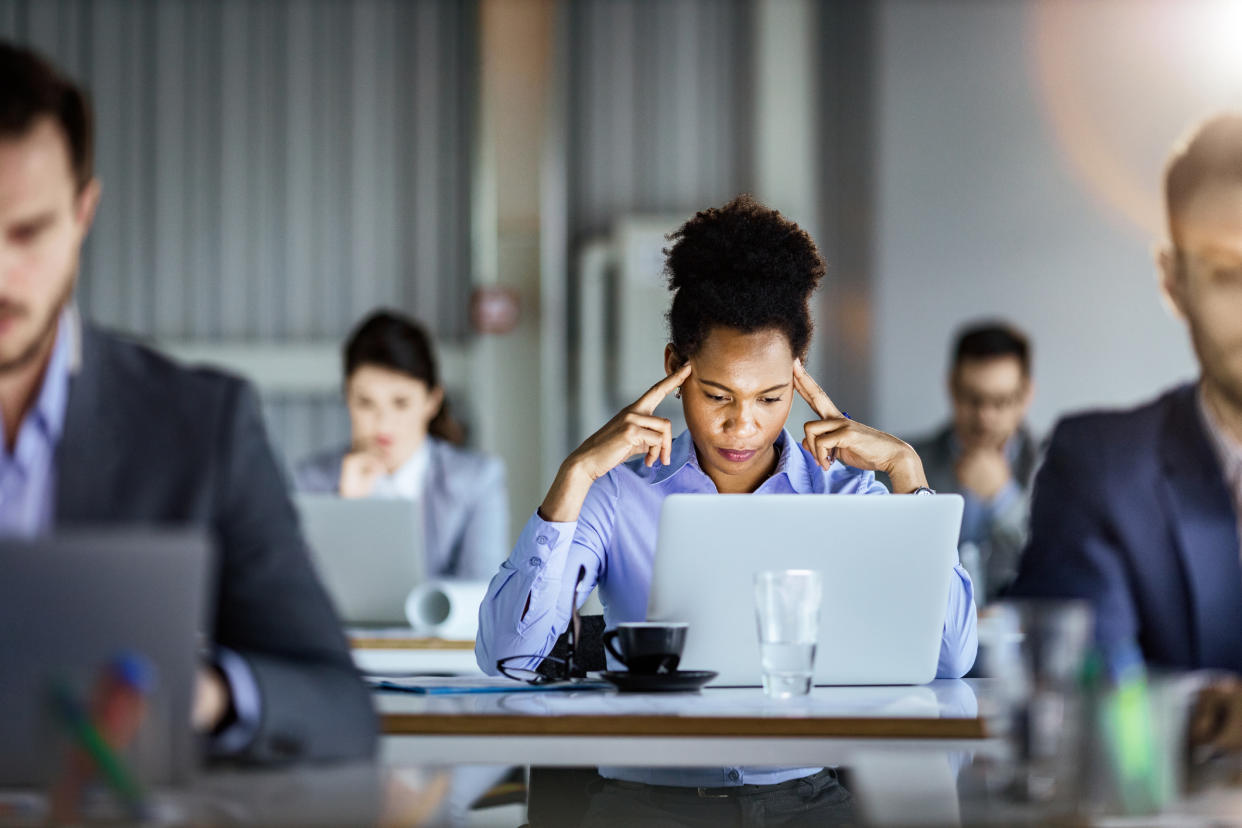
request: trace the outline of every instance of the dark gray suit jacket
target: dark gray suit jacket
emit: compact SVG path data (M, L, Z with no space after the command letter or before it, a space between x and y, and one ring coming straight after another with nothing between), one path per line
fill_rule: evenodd
M336 615L309 562L299 525L265 432L256 395L245 382L211 370L182 368L148 349L82 325L81 363L71 380L64 431L57 449L55 526L118 524L179 524L206 528L216 548L212 635L215 644L236 651L250 665L260 691L262 711L260 728L241 758L254 761L370 757L375 750L376 723L369 693L357 674Z
M1038 446L1024 426L1016 433L1017 455L1011 472L1023 495L1001 514L996 515L988 529L987 538L981 546L979 564L982 576L985 595L979 605L993 601L1012 583L1017 574L1021 554L1027 540L1030 490L1038 459ZM930 487L940 493L963 493L956 476L956 460L953 449L953 426L949 425L933 435L911 441L911 445L919 455Z

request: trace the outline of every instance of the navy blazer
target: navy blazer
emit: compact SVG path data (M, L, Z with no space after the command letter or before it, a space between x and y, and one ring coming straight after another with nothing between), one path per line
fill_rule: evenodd
M1237 523L1232 498L1198 411L1194 384L1173 390L1133 411L1092 413L1064 419L1056 428L1034 485L1030 538L1011 595L1035 597L1082 597L1095 607L1097 638L1103 646L1136 640L1148 663L1182 669L1213 668L1242 672L1242 574Z
M426 568L429 576L479 580L489 580L507 556L511 543L508 533L508 501L504 465L498 458L457 447L429 435L426 439L428 457L428 479L422 500ZM301 492L338 493L342 462L348 449L340 448L311 456L299 463L294 473L295 484Z
M56 481L55 527L155 524L198 526L209 532L215 543L211 640L238 653L250 666L262 698L259 728L242 756L247 762L371 757L376 747L376 721L368 688L359 678L335 612L310 563L295 513L265 431L257 397L248 383L213 370L182 368L153 351L83 324L80 368L71 378L64 431L55 455Z

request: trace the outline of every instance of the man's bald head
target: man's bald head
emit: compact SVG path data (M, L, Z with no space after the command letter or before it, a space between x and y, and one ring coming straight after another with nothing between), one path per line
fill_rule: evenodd
M1166 166L1164 182L1170 236L1176 246L1182 237L1181 222L1185 219L1188 206L1195 197L1209 191L1218 192L1231 191L1242 193L1242 112L1225 112L1212 117L1195 128L1174 150Z

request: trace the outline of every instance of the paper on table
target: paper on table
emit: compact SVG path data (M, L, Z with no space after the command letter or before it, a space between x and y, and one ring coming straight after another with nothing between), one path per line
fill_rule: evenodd
M413 589L407 598L405 605L406 617L412 627L420 634L451 640L473 640L477 636L479 607L487 592L488 581L456 581L438 580L424 583Z

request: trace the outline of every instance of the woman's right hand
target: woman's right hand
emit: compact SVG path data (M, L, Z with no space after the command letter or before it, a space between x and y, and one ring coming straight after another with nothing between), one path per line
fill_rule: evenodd
M364 449L351 451L342 460L338 490L341 497L349 499L368 497L372 492L378 479L384 474L385 468L381 457L373 452Z
M656 383L633 404L625 408L572 452L562 465L538 512L544 519L553 522L575 522L592 483L632 456L646 453L645 464L650 467L658 459L667 464L671 461L672 425L668 419L654 416L653 411L665 397L689 378L692 365L687 361L682 367Z

